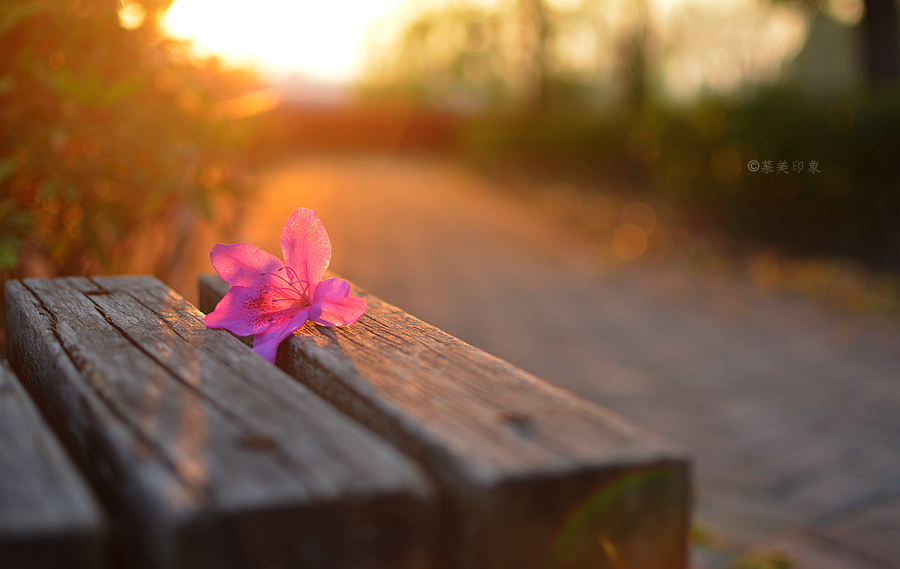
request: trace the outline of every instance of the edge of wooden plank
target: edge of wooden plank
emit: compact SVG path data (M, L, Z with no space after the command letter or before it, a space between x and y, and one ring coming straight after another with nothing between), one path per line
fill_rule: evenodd
M113 557L136 567L165 566L169 561L158 545L167 541L171 527L163 512L175 507L173 503L191 500L175 476L167 468L157 468L145 475L157 485L171 488L158 503L141 501L149 507L139 511L122 508L121 503L128 497L141 496L142 490L137 482L129 479L119 462L110 458L122 449L141 447L145 443L128 430L105 404L102 398L81 381L81 373L56 336L58 326L74 332L47 312L28 288L20 281L7 281L5 288L8 335L8 354L11 364L62 441L86 476L115 523L111 527ZM148 536L139 540L138 535Z
M97 568L106 566L106 530L102 512L89 487L71 461L4 358L0 358L0 559L4 568L48 568L52 567Z
M581 400L416 319L354 286L353 293L366 299L370 307L365 317L348 330L307 325L282 344L276 364L340 409L398 446L421 464L445 494L446 515L456 520L447 544L458 566L497 567L586 567L601 557L627 559L629 568L686 567L691 496L690 465L685 452L637 428L610 411ZM469 371L476 360L487 385L466 385L453 393L466 400L448 413L465 412L466 405L491 407L492 401L516 392L515 402L485 413L475 423L465 425L472 440L493 444L493 451L501 452L504 445L521 450L522 469L515 468L516 456L498 467L481 448L450 445L438 426L422 427L433 420L427 410L415 416L408 403L405 382L421 378L425 365L448 365L449 375L457 379ZM384 354L406 350L431 363L400 370L394 379L368 377L344 351L370 339L360 337L371 332L373 337L384 336ZM580 427L566 429L569 434L600 429L594 451L587 445L569 445L563 435L544 443L563 449L549 460L528 443L554 427L553 406L563 406ZM205 312L211 311L229 287L214 274L200 277L200 307ZM407 327L428 345L410 347L400 335L391 337L392 329ZM450 402L436 398L433 413L446 413ZM466 360L458 370L454 358ZM432 396L413 394L424 401ZM493 392L495 380L502 384ZM597 541L601 533L608 542ZM426 392L431 385L419 385Z
M277 542L281 548L305 522L310 535L319 535L333 528L349 539L370 539L366 532L379 534L384 530L372 521L367 527L353 528L351 523L362 512L370 518L382 499L374 495L346 496L338 502L310 503L301 516L293 508L269 504L257 515L239 517L235 511L212 521L197 501L204 499L185 488L175 473L157 465L139 471L137 477L119 462L122 453L139 452L140 439L112 419L111 410L101 396L80 379L82 373L71 364L79 355L66 352L59 334L66 332L67 323L58 321L42 307L34 292L20 282L7 283L7 299L11 290L26 299L34 295L32 309L43 316L33 323L26 338L10 339L12 359L31 379L43 405L59 424L67 425L68 445L84 467L89 470L91 481L96 488L108 488L103 497L106 504L128 503L130 507L114 506L117 522L125 522L121 548L136 548L128 557L145 566L162 567L181 566L188 567L221 566L225 563L237 563L239 552L250 550L267 557L258 559L260 563L283 563L271 546ZM51 388L41 382L35 368L49 361L55 368L50 375L68 380ZM101 295L110 293L114 282L128 282L129 276L124 281L108 280L87 281L95 290L83 293ZM203 329L203 333L226 342L230 340L249 355L257 357L225 332ZM421 567L428 562L412 549L403 567ZM383 510L390 523L409 524L408 514ZM202 551L205 547L218 552L216 560L191 556L190 551ZM12 312L11 321L24 320L23 308L8 301L7 306ZM408 506L419 511L431 508L419 498L410 497ZM298 386L286 377L281 381L292 393ZM84 417L83 424L71 426L67 421L74 417ZM272 369L260 375L282 375L280 371ZM102 374L90 381L103 382ZM139 509L133 509L134 499L138 499ZM151 494L139 499L149 487ZM154 279L154 285L169 289ZM30 351L28 345L34 345L39 349ZM431 523L424 518L419 525ZM338 422L349 425L345 418Z

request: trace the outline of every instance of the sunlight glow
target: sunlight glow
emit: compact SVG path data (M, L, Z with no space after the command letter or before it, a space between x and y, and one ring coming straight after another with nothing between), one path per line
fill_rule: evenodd
M644 13L649 21L649 58L657 57L664 91L675 100L690 100L704 92L727 93L778 77L786 63L803 47L809 24L796 7L746 0L619 0L608 3L591 18L607 20L599 32L594 21L568 21L553 42L558 64L565 73L615 76L620 32L633 28ZM337 0L330 2L303 0L259 0L251 4L234 0L175 0L161 22L165 34L190 41L198 57L214 55L233 66L254 66L269 80L346 84L365 78L367 69L378 69L378 53L388 53L407 24L426 11L447 5L501 6L512 0ZM862 0L827 0L832 16L848 23L860 17ZM579 9L584 0L544 0L550 9L565 12ZM122 26L141 26L140 14L121 10ZM452 61L457 48L450 42L441 42L433 51L449 50L449 55L432 59Z
M808 21L797 7L760 3L749 0L697 0L672 11L662 30L663 42L671 47L663 64L664 85L668 94L676 100L691 100L702 92L730 93L735 91L745 83L754 84L774 79L779 75L784 64L792 59L805 44L808 31Z
M135 2L127 2L121 4L117 12L121 26L126 29L131 30L140 28L144 23L146 16L146 10L142 4Z
M231 65L254 65L270 77L298 74L304 79L332 82L346 82L360 75L364 59L366 32L380 20L387 18L400 6L403 0L347 0L328 2L301 0L259 0L253 3L231 0L175 0L163 18L163 28L166 34L174 38L190 40L198 56L216 55Z

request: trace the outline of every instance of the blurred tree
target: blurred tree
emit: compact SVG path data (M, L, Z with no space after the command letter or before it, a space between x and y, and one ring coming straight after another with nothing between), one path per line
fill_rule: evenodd
M648 0L639 0L632 3L634 14L634 22L630 30L625 33L620 44L620 57L623 74L622 79L625 106L634 118L638 120L642 113L646 96L648 65L646 51L646 45L648 34Z
M508 87L505 66L500 29L503 25L497 15L486 9L464 6L454 6L438 12L427 12L420 15L405 27L391 49L378 64L378 76L370 79L387 91L420 99L429 99L443 96L465 106L469 100L481 101L498 97Z
M524 53L530 53L529 57L532 63L532 68L534 91L533 98L536 109L541 112L545 111L551 105L552 56L550 43L552 28L549 11L543 0L519 0L518 8L522 24L523 42L525 48Z
M235 160L241 137L238 127L223 118L219 102L247 89L254 80L245 74L223 72L214 60L199 65L188 57L185 46L157 35L157 18L171 0L147 0L121 3L114 0L4 0L0 5L0 202L0 269L4 278L36 273L53 275L138 270L165 277L177 271L188 250L198 220L210 215L212 201L217 195L234 194L242 189Z
M452 4L420 14L405 26L398 38L385 53L378 53L368 85L377 90L410 95L420 99L436 100L463 108L482 108L486 106L513 103L539 114L571 99L597 80L600 38L605 35L605 19L598 8L599 0L582 0L564 8L551 5L544 0L506 0L489 7L472 4Z
M868 85L872 87L894 86L900 81L900 2L896 0L860 0L864 6L862 19L860 23L860 36L861 50L864 59L862 63ZM776 2L799 2L814 14L820 11L830 2L836 0L772 0Z
M865 0L865 13L861 23L863 34L863 46L866 59L865 68L869 83L874 86L893 85L900 81L900 4L895 0Z

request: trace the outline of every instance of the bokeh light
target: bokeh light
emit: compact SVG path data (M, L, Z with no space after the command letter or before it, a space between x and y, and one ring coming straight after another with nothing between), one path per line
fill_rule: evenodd
M863 0L830 0L827 4L828 13L838 21L847 25L852 26L857 25L862 19L865 13L865 5Z
M636 259L644 253L647 247L648 238L647 233L643 228L632 223L624 223L615 229L612 238L612 247L613 251L620 259L628 261Z
M840 134L846 133L852 127L854 120L854 115L853 111L848 105L841 103L832 103L826 110L826 121L833 132Z
M651 206L643 202L634 202L623 207L621 218L623 223L637 225L648 235L654 231L657 223L657 218L656 213Z
M741 155L734 148L723 147L714 151L710 158L710 167L714 177L720 181L727 183L733 182L740 174L743 167Z
M146 17L146 9L141 3L135 2L124 2L119 8L117 12L120 24L124 29L131 30L137 29L143 26Z

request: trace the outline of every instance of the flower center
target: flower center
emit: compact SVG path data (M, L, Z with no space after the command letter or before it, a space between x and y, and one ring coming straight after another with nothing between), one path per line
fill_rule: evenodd
M300 279L296 271L289 267L285 266L272 273L262 273L261 276L270 275L275 277L284 283L284 286L275 286L267 285L260 291L262 294L269 295L269 300L273 302L290 302L294 303L297 310L302 309L310 305L309 294L309 285L308 281Z

